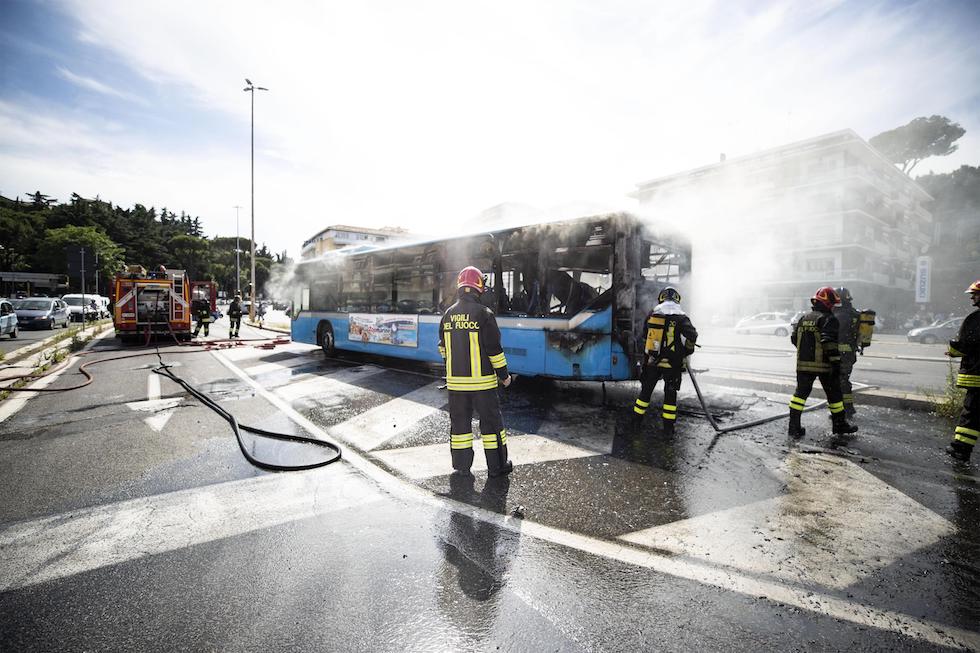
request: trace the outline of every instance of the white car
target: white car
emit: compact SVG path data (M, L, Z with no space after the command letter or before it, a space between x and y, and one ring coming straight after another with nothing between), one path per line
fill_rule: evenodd
M84 312L85 320L93 320L99 318L100 310L97 298L99 296L88 294L66 294L61 298L68 306L69 316L72 321L82 321L83 308Z
M17 338L18 334L18 322L16 314L12 304L9 300L4 299L0 299L0 335L9 334L12 339Z
M766 312L743 318L737 322L734 328L737 334L760 334L782 336L788 336L791 330L791 314L783 312Z

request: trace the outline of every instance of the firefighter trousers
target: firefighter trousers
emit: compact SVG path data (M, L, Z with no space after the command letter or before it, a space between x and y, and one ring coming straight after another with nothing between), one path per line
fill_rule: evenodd
M239 334L241 322L241 316L236 317L229 317L230 324L229 331L229 336L236 336Z
M639 396L636 400L633 409L636 416L644 416L649 406L653 391L658 381L663 377L664 383L664 401L662 411L662 417L665 423L673 424L676 419L677 403L677 395L681 386L681 369L663 368L652 364L644 367L640 377L641 383L641 388Z
M789 406L791 410L802 412L815 381L818 377L827 399L829 408L833 417L843 413L844 407L842 397L840 375L829 372L819 374L811 372L803 372L797 371L797 386Z
M840 371L840 385L842 396L842 400L846 411L852 411L854 402L850 377L856 362L856 356L852 353L845 352L841 354Z
M496 387L495 388L476 391L449 391L449 410L451 425L450 445L453 468L458 471L470 471L474 457L472 420L474 409L479 416L479 425L488 471L491 476L498 476L508 463L507 439L502 419Z
M980 435L980 388L967 388L962 411L958 424L955 429L953 440L953 447L970 455Z
M210 320L204 321L199 320L196 325L196 326L192 336L197 337L203 326L204 334L206 338L209 334L209 330Z

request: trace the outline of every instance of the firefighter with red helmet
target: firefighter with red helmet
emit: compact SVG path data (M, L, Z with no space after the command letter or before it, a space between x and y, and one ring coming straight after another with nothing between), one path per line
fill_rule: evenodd
M964 461L969 460L980 433L980 278L970 285L965 292L970 295L972 304L976 309L964 319L956 339L949 342L947 356L961 358L960 366L957 377L957 386L966 390L962 412L951 443L947 449L948 453L955 458Z
M658 298L659 304L647 315L644 339L644 357L640 393L633 406L633 416L636 421L641 421L649 406L653 390L659 380L664 378L664 400L662 411L664 434L671 434L674 430L677 408L677 397L681 384L681 377L686 357L693 353L698 334L690 319L680 307L681 295L675 288L668 286L661 291Z
M800 438L806 433L801 424L801 416L815 380L819 378L830 408L834 434L847 434L855 432L859 429L846 421L840 383L840 354L838 346L839 324L833 313L834 306L841 302L838 294L831 286L818 289L810 301L813 309L799 318L792 326L791 340L797 350L796 362L797 386L789 405L789 435Z
M485 289L484 278L479 269L469 266L460 271L457 278L457 301L446 310L440 322L439 333L439 352L445 361L451 425L450 442L452 464L456 473L468 474L474 458L473 447L472 418L474 410L479 414L481 435L490 478L510 474L514 467L508 456L506 432L503 425L497 393L498 383L508 387L511 381L501 342L500 332L493 311L480 303L480 297Z
M840 305L832 310L839 323L839 330L838 347L840 355L840 382L845 415L849 418L856 413L852 391L850 377L857 359L857 352L863 353L860 334L861 313L854 308L852 303L853 299L849 290L845 287L841 287L836 290L840 299Z

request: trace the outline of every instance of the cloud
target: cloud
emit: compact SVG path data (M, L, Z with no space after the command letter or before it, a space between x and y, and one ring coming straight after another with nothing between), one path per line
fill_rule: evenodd
M149 105L146 100L138 96L122 91L116 89L108 85L91 78L75 74L63 66L58 66L57 69L59 75L64 79L81 88L108 96L117 98L136 103L145 106Z
M617 205L636 182L715 161L721 151L733 156L850 127L866 138L918 116L944 113L969 130L955 156L929 160L919 167L943 170L980 161L980 111L974 89L980 88L980 51L974 37L977 23L926 4L773 1L763 4L700 0L654 3L639 0L463 3L449 1L342 3L235 3L176 0L165 3L63 1L88 47L99 48L159 88L168 103L188 111L187 120L222 120L229 128L221 137L203 138L178 156L157 140L150 122L103 141L98 116L69 111L50 115L53 121L65 117L97 154L87 155L76 145L69 151L116 170L132 187L119 186L120 198L166 203L201 215L209 230L233 226L233 205L248 203L249 97L241 91L245 76L272 90L255 98L256 199L259 215L275 214L275 228L259 220L260 238L296 254L302 241L329 223L418 224L431 233L451 229L488 207L510 201L548 208L578 199ZM49 178L58 184L57 166L74 164L51 155ZM124 156L113 150L118 142L132 150Z

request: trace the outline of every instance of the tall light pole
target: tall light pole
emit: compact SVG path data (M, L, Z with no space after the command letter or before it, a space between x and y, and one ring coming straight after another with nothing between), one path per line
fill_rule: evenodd
M254 321L255 317L256 303L255 260L255 236L254 203L254 105L255 91L268 91L267 88L255 86L248 78L245 79L247 86L243 90L251 93L251 237L250 254L251 270L251 284L249 317L250 321Z
M236 294L240 294L240 259L239 228L239 209L242 208L238 205L235 205L236 213L236 251L235 249L236 257Z

